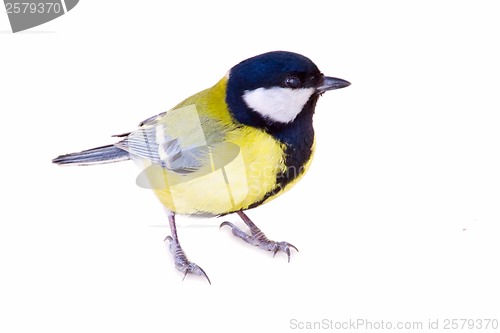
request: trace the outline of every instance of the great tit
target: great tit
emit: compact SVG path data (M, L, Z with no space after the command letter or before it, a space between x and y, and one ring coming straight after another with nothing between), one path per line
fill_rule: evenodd
M344 80L323 75L315 64L305 56L293 52L275 51L255 56L237 64L215 85L188 98L170 110L147 119L133 132L117 135L121 139L117 143L57 157L52 162L61 165L88 165L133 160L143 169L137 179L137 185L153 189L160 201L167 209L171 235L166 238L177 269L186 275L192 273L203 276L210 282L204 270L187 258L179 242L175 220L175 214L206 216L220 216L232 213L237 213L249 229L248 233L228 222L224 222L220 225L230 227L234 235L251 244L275 254L279 251L285 252L290 261L290 249L298 249L290 243L270 240L248 217L244 211L270 201L291 188L306 172L313 157L315 142L313 126L313 116L318 97L327 91L346 87L351 84Z

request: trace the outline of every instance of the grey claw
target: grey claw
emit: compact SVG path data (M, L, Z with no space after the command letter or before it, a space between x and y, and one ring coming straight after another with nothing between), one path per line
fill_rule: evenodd
M169 249L173 256L174 262L176 269L183 273L184 273L183 280L184 280L188 273L193 273L200 276L204 276L211 285L211 282L207 275L203 269L197 265L189 261L180 244L178 238L177 234L177 230L175 222L175 213L169 211L168 214L170 227L172 236L168 236L163 240L169 242Z
M252 245L257 246L262 249L273 252L273 258L278 251L282 251L287 254L288 262L290 262L291 253L290 248L295 249L298 253L298 249L293 245L289 243L285 242L276 242L268 239L263 232L254 225L250 225L250 234L246 233L228 221L221 223L220 228L224 226L228 226L232 229L232 233L239 238Z
M171 236L167 236L164 240L169 242L169 251L173 254L175 266L178 271L184 273L183 280L184 280L188 273L192 273L200 276L204 276L211 285L211 282L208 276L203 269L196 264L188 260L178 241L175 241Z
M202 268L197 265L193 263L189 262L186 266L179 268L180 271L184 271L183 282L188 273L192 273L200 276L204 276L211 285L211 282L208 276Z
M226 221L222 223L221 223L219 227L219 229L223 227L224 226L230 226L228 227L233 228L235 227L234 224L231 223L227 221Z
M291 253L290 248L294 248L298 253L300 251L292 244L285 242L277 242L274 244L273 257L275 256L277 252L282 251L286 253L287 255L288 262L290 262Z

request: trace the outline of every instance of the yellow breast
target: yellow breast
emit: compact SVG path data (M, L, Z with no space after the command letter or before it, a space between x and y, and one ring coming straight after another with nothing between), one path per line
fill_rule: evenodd
M216 167L217 163L215 159L216 152L210 153L210 164L199 170L188 175L180 175L161 168L148 168L151 178L157 179L162 178L163 186L155 186L155 192L159 199L169 210L181 214L196 214L205 213L219 215L247 208L254 203L262 200L267 193L273 191L275 187L277 175L284 170L283 157L283 150L280 144L264 132L248 127L232 130L226 137L226 141L236 145L240 148L236 158L221 167Z

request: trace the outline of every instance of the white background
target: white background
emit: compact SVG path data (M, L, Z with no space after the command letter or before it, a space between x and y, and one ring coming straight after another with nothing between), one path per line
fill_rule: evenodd
M373 321L422 321L425 328L429 319L500 318L499 256L500 214L500 67L498 3L490 1L251 1L247 3L85 0L64 16L23 33L11 34L7 14L0 14L0 146L2 167L0 225L0 332L158 332L213 331L227 332L292 331L290 320L304 321L366 319ZM290 50L309 56L325 74L351 80L352 87L323 95L316 110L317 155L308 175L290 193L248 214L272 239L289 241L300 249L288 264L283 253L273 257L242 242L217 226L225 219L206 220L179 218L179 234L188 256L207 271L213 285L193 275L184 279L175 269L163 239L169 232L166 215L152 193L134 185L138 171L132 162L92 167L61 168L50 163L54 156L114 142L110 135L133 130L139 121L170 108L184 98L217 82L234 64L253 55L272 50Z

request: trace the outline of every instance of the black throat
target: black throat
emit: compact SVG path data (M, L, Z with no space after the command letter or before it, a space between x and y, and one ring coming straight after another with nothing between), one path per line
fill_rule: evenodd
M300 113L294 121L278 128L272 127L268 129L268 133L286 146L285 151L285 164L287 168L285 172L277 176L277 187L282 188L299 176L305 171L304 168L306 164L310 159L312 154L312 148L314 141L313 116L318 96L317 94L313 94Z

